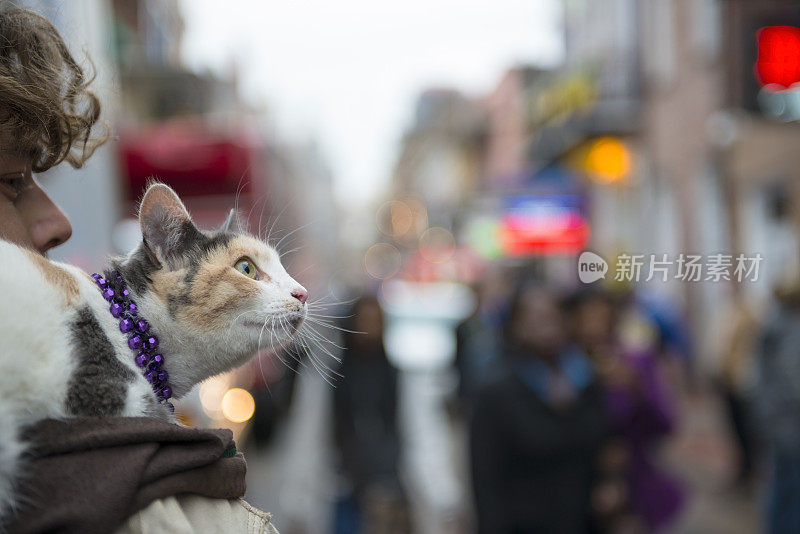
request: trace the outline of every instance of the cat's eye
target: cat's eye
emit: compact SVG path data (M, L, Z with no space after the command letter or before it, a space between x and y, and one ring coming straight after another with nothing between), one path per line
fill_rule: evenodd
M240 259L234 266L235 269L245 276L254 280L258 279L258 272L254 264L250 261L246 259Z

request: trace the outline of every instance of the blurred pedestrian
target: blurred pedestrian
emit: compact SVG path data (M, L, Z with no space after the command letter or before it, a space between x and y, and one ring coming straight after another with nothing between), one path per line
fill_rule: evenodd
M568 343L559 297L543 288L529 287L518 293L511 307L506 333L505 357L508 361L508 371L478 394L475 403L471 431L471 450L472 472L479 532L483 534L532 533L580 533L590 531L589 495L594 484L596 455L606 435L606 423L600 390L590 362L582 352Z
M473 289L477 299L477 305L474 313L459 325L456 331L456 357L455 362L459 377L458 397L462 405L469 402L479 389L492 380L499 373L502 362L500 358L502 350L502 328L507 318L508 309L507 294L508 278L497 272L489 275L475 285Z
M737 297L724 317L720 325L720 337L719 358L720 364L718 380L738 451L737 471L735 475L735 483L745 488L749 487L754 474L756 440L752 428L752 408L749 397L753 386L755 367L756 347L760 326L750 305L741 297Z
M336 507L335 530L337 534L369 533L376 534L408 532L409 521L405 497L398 472L400 442L397 419L397 372L387 359L383 343L384 318L380 304L374 296L363 296L355 303L344 327L344 349L340 371L341 377L334 391L334 436L345 486Z
M757 360L757 372L755 398L762 434L769 449L770 477L768 485L767 512L767 531L772 534L795 533L800 532L800 357L800 284L776 293L777 306L767 321L761 338Z
M612 425L613 435L601 456L601 480L594 494L593 504L608 529L612 531L655 532L668 526L676 517L684 501L683 491L679 483L658 467L655 456L659 444L672 433L675 421L675 403L653 353L641 350L633 351L620 346L616 325L617 311L615 303L608 294L589 288L573 295L569 303L572 333L577 344L591 359L604 390L605 406Z

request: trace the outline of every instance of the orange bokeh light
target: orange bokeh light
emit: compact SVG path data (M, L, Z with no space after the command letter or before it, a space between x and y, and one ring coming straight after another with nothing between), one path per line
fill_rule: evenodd
M602 183L611 183L616 182L626 177L630 171L631 165L631 155L626 145L618 139L611 137L604 137L595 141L588 149L585 160L585 168L592 178Z

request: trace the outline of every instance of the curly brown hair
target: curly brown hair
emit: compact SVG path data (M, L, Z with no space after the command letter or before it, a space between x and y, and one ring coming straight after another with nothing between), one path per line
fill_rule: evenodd
M99 118L101 107L98 98L87 88L94 78L85 76L82 68L74 59L56 28L45 18L31 11L16 8L0 10L0 130L3 138L12 140L13 146L0 148L30 158L34 172L42 172L64 161L76 168L81 167L97 148L107 140L107 135L92 135L92 130Z

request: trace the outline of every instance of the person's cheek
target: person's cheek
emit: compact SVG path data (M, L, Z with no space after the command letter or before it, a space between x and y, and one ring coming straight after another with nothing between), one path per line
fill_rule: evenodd
M13 203L8 200L4 197L0 196L0 239L2 239L23 246L35 248L23 219Z

